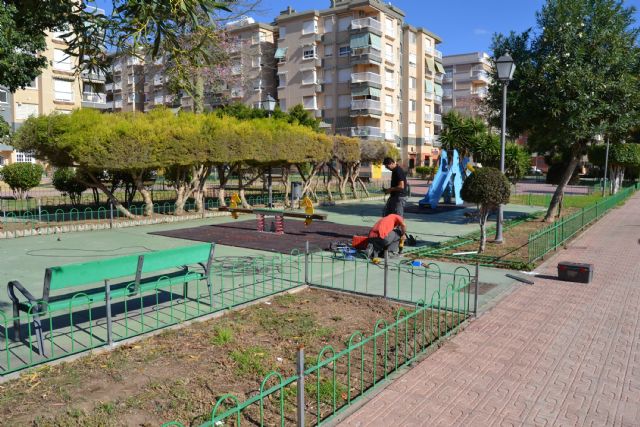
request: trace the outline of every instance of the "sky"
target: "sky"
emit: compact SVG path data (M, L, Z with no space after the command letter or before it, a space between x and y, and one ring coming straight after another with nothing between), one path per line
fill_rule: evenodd
M541 7L545 0L392 0L391 4L405 11L405 21L413 26L422 27L438 35L443 41L439 48L445 55L481 51L489 53L493 33L520 32L535 26L535 14ZM259 12L248 14L258 21L270 23L283 10L290 6L298 11L313 9L324 9L329 7L330 0L262 0ZM625 4L640 9L640 0L625 0ZM111 4L111 0L96 0L97 5L104 7ZM636 13L637 25L640 25L640 13Z

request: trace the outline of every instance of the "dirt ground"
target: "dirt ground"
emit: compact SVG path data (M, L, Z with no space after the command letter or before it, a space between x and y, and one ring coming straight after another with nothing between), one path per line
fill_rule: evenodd
M377 319L382 319L390 325L395 319L397 310L402 307L410 313L413 308L379 299L312 289L281 296L212 320L165 332L107 353L92 355L55 366L45 366L26 373L18 379L0 385L0 425L71 426L81 425L102 426L122 425L133 426L155 426L173 419L187 425L198 425L210 418L212 409L221 395L231 392L241 402L258 393L261 382L270 371L278 371L285 379L295 373L296 350L302 344L305 348L305 367L314 366L322 348L331 343L337 353L345 348L352 333L359 330L365 336L372 335ZM359 350L321 369L321 379L314 372L305 379L307 421L314 424L320 400L320 417L325 417L383 377L395 364L409 358L455 322L452 315L428 312L397 330L368 343ZM276 392L264 400L264 424L269 425L279 424L280 393ZM286 425L295 420L295 382L284 389L283 397ZM260 424L259 402L242 411L243 424ZM265 390L279 383L274 379L265 385ZM419 333L425 325L427 335ZM322 360L332 355L328 350Z

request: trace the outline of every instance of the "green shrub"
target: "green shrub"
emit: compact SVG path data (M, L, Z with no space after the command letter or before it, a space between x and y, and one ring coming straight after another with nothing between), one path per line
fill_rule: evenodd
M419 166L415 168L415 172L424 180L433 175L434 171L434 167L426 166Z
M87 189L86 185L76 179L76 170L69 168L60 168L55 171L53 177L52 181L54 188L63 193L67 194L70 198L73 205L79 205L81 198L81 194Z
M24 199L26 196L29 190L39 185L44 171L43 167L39 164L25 163L15 163L3 167L0 173L1 178L12 190L17 199Z

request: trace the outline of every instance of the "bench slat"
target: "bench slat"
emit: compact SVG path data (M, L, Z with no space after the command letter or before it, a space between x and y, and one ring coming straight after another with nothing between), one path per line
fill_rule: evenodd
M185 265L191 265L199 263L207 263L211 249L211 244L196 245L165 250L157 252L151 252L144 254L143 273L156 272Z
M84 263L72 264L47 268L51 273L50 290L57 290L80 286L100 282L102 282L107 279L115 279L130 276L135 276L138 262L138 255L128 256L101 260Z

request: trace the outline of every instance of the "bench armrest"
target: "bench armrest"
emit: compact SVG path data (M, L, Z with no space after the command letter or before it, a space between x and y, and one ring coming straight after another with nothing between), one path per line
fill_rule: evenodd
M11 300L14 304L15 307L19 304L19 300L15 294L14 288L18 290L29 302L36 302L39 300L31 294L19 281L13 281L9 282L7 286L8 295Z

